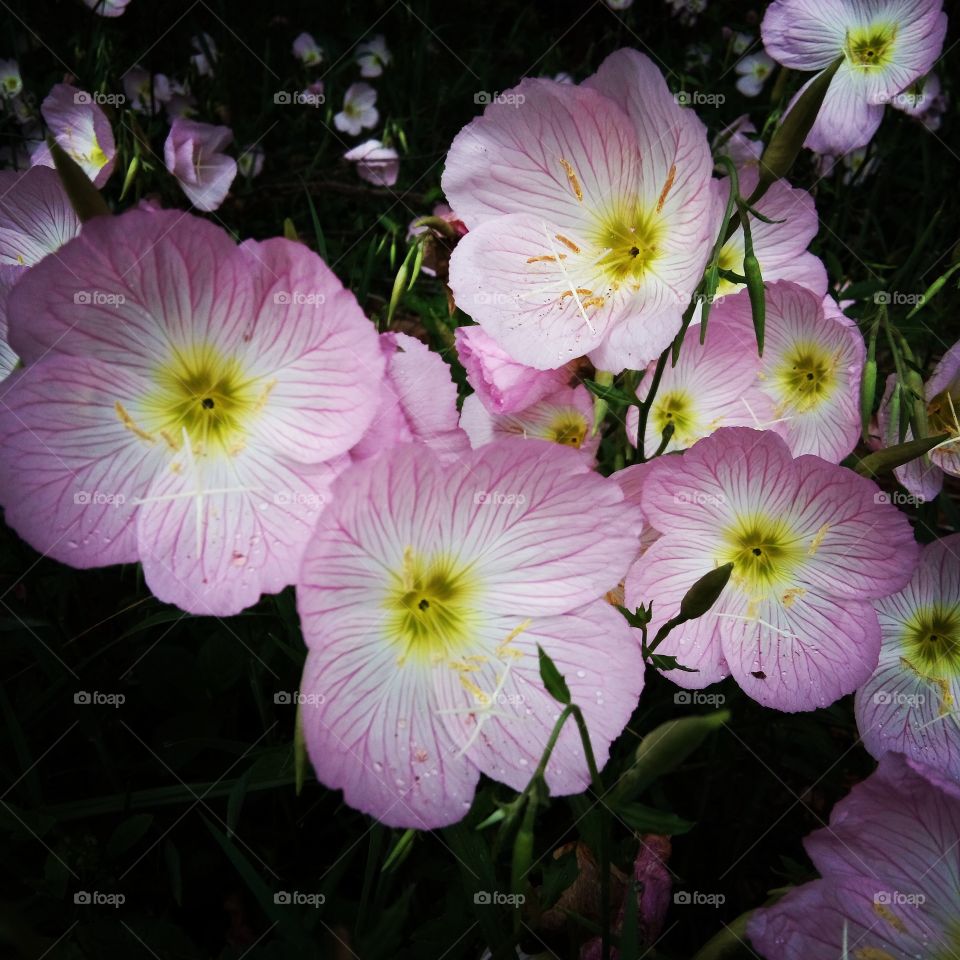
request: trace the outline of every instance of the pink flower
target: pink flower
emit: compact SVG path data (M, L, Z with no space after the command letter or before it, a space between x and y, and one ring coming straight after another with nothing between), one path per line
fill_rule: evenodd
M372 78L380 76L385 68L392 62L392 55L386 45L383 35L376 35L370 40L359 44L356 50L355 59L360 69L361 77Z
M361 179L378 186L390 187L396 183L399 171L399 160L397 152L392 148L384 146L379 140L370 139L348 151L344 156L347 161L356 164L357 172Z
M419 340L402 333L389 332L380 335L379 341L385 362L385 374L377 413L369 429L351 451L351 456L358 460L378 456L398 444L420 442L427 444L438 456L449 459L467 452L470 446L467 436L458 426L457 391L446 363Z
M66 195L57 173L45 166L35 166L23 171L0 171L0 380L9 375L17 364L17 356L8 343L7 302L10 290L29 268L79 234L80 223Z
M733 573L721 596L707 614L672 631L658 649L698 673L671 672L671 679L687 688L702 688L732 674L743 690L759 703L788 712L826 706L865 682L878 664L880 627L871 602L905 586L918 554L910 525L898 510L878 500L875 483L811 455L793 459L784 441L773 432L724 427L679 456L660 457L645 474L641 491L643 512L663 534L630 571L625 585L628 608L654 601L650 635L678 612L681 598L697 579L721 564L733 562Z
M139 112L148 112L156 105L169 103L173 95L173 91L168 77L162 74L152 75L146 70L138 65L130 69L123 76L122 80L125 94L131 108Z
M812 454L837 463L854 450L860 433L859 390L866 351L863 338L856 325L842 314L831 299L823 298L792 282L782 281L765 285L766 299L765 345L762 359L756 359L756 377L753 390L744 394L744 402L756 413L755 425L775 430L783 436L794 455ZM750 301L745 292L718 303L710 317L708 330L716 326L719 340L732 341L744 356L758 357ZM772 417L766 420L771 405Z
M262 146L258 144L252 144L242 150L237 161L238 170L242 176L248 179L252 179L260 175L262 171L265 159L265 152Z
M957 882L957 849L960 844L960 797L935 772L898 754L886 754L873 775L853 788L849 795L834 807L829 826L814 832L803 843L822 878L791 890L773 906L755 910L746 931L755 949L768 960L883 960L898 958L946 959L956 954L960 893Z
M492 415L515 412L530 406L558 388L569 384L571 373L569 365L556 370L540 371L517 362L500 347L480 326L459 327L454 333L459 359L466 371L469 382L485 407Z
M165 166L177 179L188 198L197 209L205 211L216 210L223 202L237 173L237 161L220 151L233 139L232 131L224 126L216 126L178 117L173 122L164 146Z
M317 44L311 34L304 32L297 36L293 43L292 50L294 57L298 59L306 66L316 66L322 63L324 56L322 48Z
M99 15L104 17L113 18L121 16L125 11L131 0L84 0L85 5Z
M743 57L737 63L734 68L738 78L736 85L739 92L748 97L755 97L760 94L767 79L773 71L775 63L771 58L761 51Z
M552 657L584 713L600 766L635 706L644 675L639 650L619 613L599 598L623 576L640 528L636 512L624 504L618 485L593 473L578 454L555 445L504 439L472 452L452 465L419 445L401 445L342 474L307 551L297 591L299 614L309 652L300 689L307 703L301 714L308 753L320 780L332 789L343 789L345 802L392 826L431 828L455 822L467 814L481 772L520 790L530 778L561 708L544 689L538 670L537 643ZM590 782L576 729L565 726L545 773L551 794L578 793Z
M840 155L868 143L882 120L884 104L929 71L941 51L947 23L941 0L776 0L768 7L760 30L767 53L785 67L803 71L821 71L842 55L843 62L831 82L819 114L804 144L818 153Z
M855 703L858 727L865 747L875 758L889 752L901 753L938 769L953 780L960 782L960 735L956 724L960 687L960 533L926 545L910 583L897 593L876 601L883 639L878 668L857 693Z
M464 400L459 424L469 437L471 445L476 448L502 437L513 436L556 443L580 450L590 464L594 463L600 440L600 434L592 434L594 411L593 398L585 387L563 387L523 409L507 414L492 414L485 408L478 394L473 394Z
M334 116L334 125L336 129L354 136L359 135L363 129L375 127L379 121L379 113L376 108L377 91L367 83L354 83L348 88L344 96L343 110Z
M59 145L82 169L97 187L102 187L111 175L116 159L115 143L109 120L90 94L68 84L61 83L54 86L41 105L41 111L50 133ZM55 164L45 141L41 141L31 157L32 163L51 167Z
M162 600L198 614L230 615L293 582L303 549L335 473L375 415L383 366L372 327L328 267L303 245L280 239L236 245L225 230L181 211L133 212L93 219L62 250L31 268L9 297L10 341L27 366L4 383L1 418L0 497L9 524L38 551L79 568L141 561L148 586Z
M554 369L586 353L600 369L644 368L673 338L705 265L718 223L711 183L712 162L704 128L693 112L679 106L653 62L635 51L621 50L606 59L596 74L579 87L531 78L495 101L455 138L443 176L444 192L469 229L450 259L450 283L457 301L516 361L540 369Z

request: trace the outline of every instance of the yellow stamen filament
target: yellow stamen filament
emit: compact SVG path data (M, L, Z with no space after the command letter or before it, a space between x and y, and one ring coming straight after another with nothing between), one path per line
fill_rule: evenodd
M676 165L672 164L669 171L668 176L660 195L656 207L656 212L659 213L661 212L676 176Z
M556 239L569 249L576 254L580 254L581 250L573 241L561 234L555 234Z
M560 163L564 170L571 188L578 201L582 202L583 198L583 194L581 186L573 167L566 159L560 158Z

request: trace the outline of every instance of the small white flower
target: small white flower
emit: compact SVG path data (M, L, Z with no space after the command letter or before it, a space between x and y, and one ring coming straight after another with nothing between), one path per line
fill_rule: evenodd
M334 124L337 129L353 136L359 135L364 128L374 128L379 120L379 114L376 108L377 91L367 83L355 83L348 88L344 97L343 110L334 116Z
M773 70L775 63L764 51L743 57L735 66L735 71L739 76L736 85L737 89L745 96L752 97L759 95L766 80Z
M323 50L316 42L310 33L302 32L294 41L292 47L293 55L302 62L305 66L316 66L322 63L324 56Z
M18 64L14 59L9 60L0 60L0 98L11 99L18 96L23 91L23 85Z
M383 35L377 35L370 40L358 45L356 52L356 62L360 68L361 76L368 78L380 76L385 68L392 62L392 56L385 43Z

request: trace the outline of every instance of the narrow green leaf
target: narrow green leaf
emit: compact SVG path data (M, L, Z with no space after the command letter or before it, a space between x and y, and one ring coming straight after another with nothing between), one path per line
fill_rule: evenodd
M554 699L566 706L571 703L571 695L565 679L549 656L538 643L539 670L541 678L547 691Z
M949 439L949 435L942 434L937 436L908 441L904 443L882 449L869 454L857 462L854 468L856 472L863 476L871 478L884 474L923 455L941 443Z
M96 216L110 215L110 210L100 193L81 168L60 146L54 139L48 137L48 145L58 174L70 201L81 222L86 222Z

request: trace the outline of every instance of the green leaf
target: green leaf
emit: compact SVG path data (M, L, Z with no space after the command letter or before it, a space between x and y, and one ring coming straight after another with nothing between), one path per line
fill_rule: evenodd
M629 406L631 405L639 406L639 402L636 396L631 396L618 388L593 381L586 380L582 382L593 395L603 400Z
M854 470L861 475L870 478L874 478L922 456L938 445L949 439L949 435L942 434L936 436L913 440L873 452L859 460L854 466Z
M542 868L543 882L539 892L540 907L544 909L548 908L555 904L563 892L573 885L579 874L579 867L574 849L570 848L560 858L546 860Z
M641 833L653 833L672 836L679 835L689 832L695 825L695 821L690 821L668 811L662 811L639 802L634 801L616 805L613 809L619 818L625 822L630 828Z
M381 869L381 873L388 873L395 869L408 857L412 850L417 834L416 830L409 828L403 833L387 856Z
M630 626L636 628L641 628L649 624L652 614L651 605L647 607L641 606L635 609L632 613L626 608L620 605L615 606L625 618Z
M566 706L571 703L571 695L565 679L544 649L538 644L539 669L541 678L547 691L554 699Z
M731 561L710 571L698 579L687 591L682 598L678 615L674 620L677 625L686 621L700 617L708 611L717 600L728 582L734 565Z
M249 787L253 769L252 767L239 777L228 795L226 819L227 835L231 840L236 832L236 828Z
M656 669L663 670L679 670L683 672L700 672L695 668L689 668L680 664L677 660L675 656L653 653L649 657L649 661Z
M302 712L302 704L298 703L295 722L294 741L294 771L295 795L300 796L306 777L306 772L308 768L308 757L303 729Z
M102 196L78 164L52 138L48 138L48 145L58 174L73 208L81 222L86 222L96 216L110 215L110 210Z

